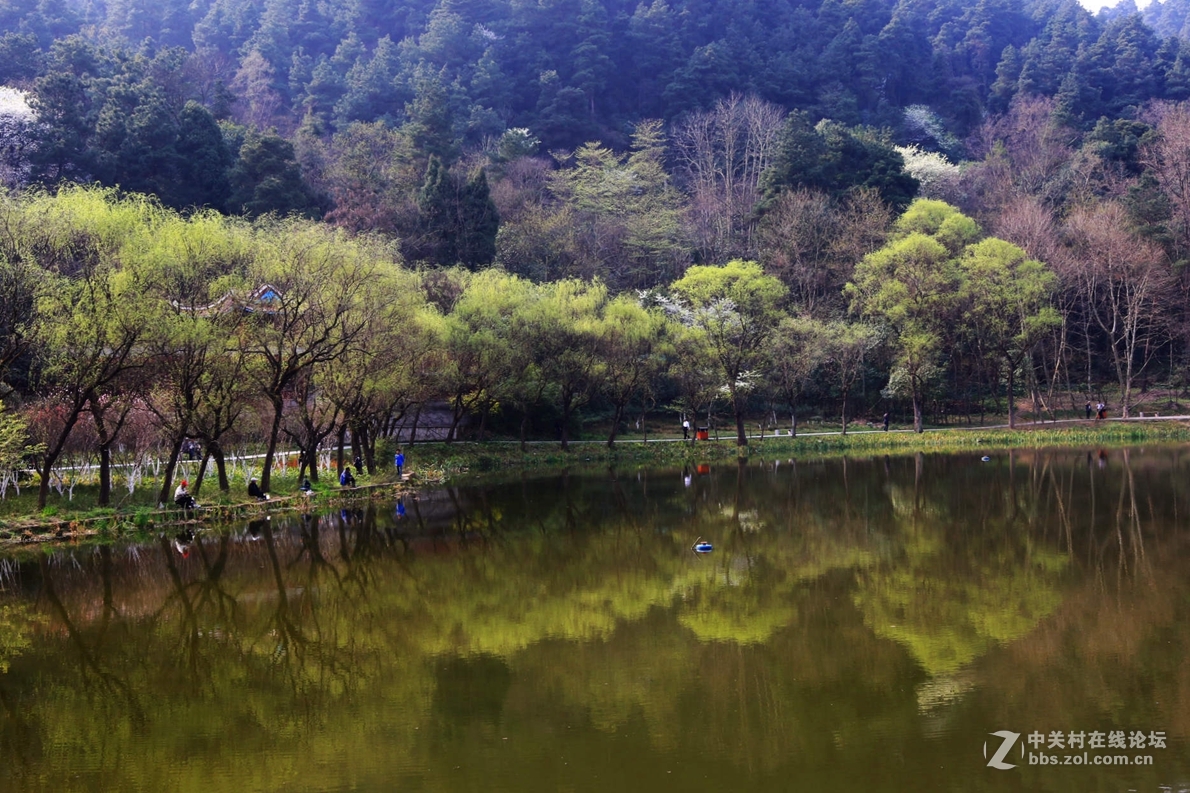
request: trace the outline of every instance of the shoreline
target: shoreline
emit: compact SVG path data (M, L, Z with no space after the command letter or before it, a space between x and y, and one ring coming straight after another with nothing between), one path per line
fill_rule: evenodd
M563 452L557 442L529 443L523 452L517 441L500 441L418 444L406 450L419 475L399 481L385 480L386 471L377 475L379 480L348 490L322 490L312 498L296 494L283 495L264 502L250 501L211 504L194 513L176 509L148 510L141 506L100 515L29 515L7 518L0 533L0 553L34 545L85 540L116 541L179 526L197 526L277 513L298 512L384 497L415 494L425 488L531 472L539 474L580 466L678 466L717 462L791 457L806 460L889 454L942 453L1019 448L1124 447L1143 443L1190 443L1190 419L1116 419L1107 423L1075 422L1074 426L1030 425L1011 430L1004 427L957 427L930 429L920 434L911 431L853 430L845 436L838 432L752 437L747 447L737 447L734 436L704 441L683 441L679 438L622 439L610 450L604 441L572 441L570 450Z
M0 532L0 552L36 545L99 539L106 541L134 538L160 530L188 526L197 526L281 513L306 512L315 507L332 507L391 495L396 496L416 491L405 483L396 481L371 483L346 490L323 491L311 497L295 494L259 501L220 503L200 507L196 510L164 509L150 512L140 509L95 516L57 517L49 518L33 515L26 519L10 519Z
M845 436L838 432L752 437L747 447L737 447L734 435L706 441L683 441L679 438L619 441L610 450L604 441L572 441L570 450L563 452L557 442L529 444L523 452L518 443L501 441L418 444L409 453L414 465L436 469L445 481L456 482L459 477L478 478L509 471L540 471L584 465L688 465L741 459L740 448L747 449L743 458L761 460L777 457L813 459L882 454L945 453L994 449L1097 446L1126 446L1139 444L1190 442L1190 419L1116 419L1105 423L1079 421L1072 425L1029 425L1010 430L1005 427L960 427L929 429L920 434L907 430L852 430Z

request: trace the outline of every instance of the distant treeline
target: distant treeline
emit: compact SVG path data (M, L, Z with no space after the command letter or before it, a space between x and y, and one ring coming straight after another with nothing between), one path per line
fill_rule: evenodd
M1092 16L1075 2L949 1L638 3L586 0L525 4L498 0L384 3L231 0L74 2L15 0L0 8L0 83L30 91L38 123L6 123L2 151L10 184L74 180L151 193L173 208L208 207L233 213L299 212L412 240L434 235L434 212L418 205L433 157L449 172L448 187L459 194L475 171L539 152L574 152L593 140L623 154L642 121L657 120L670 141L698 136L698 119L734 96L747 96L814 124L826 118L839 128L940 153L954 162L984 155L980 125L1007 112L1015 98L1052 98L1057 118L1076 139L1102 120L1137 119L1147 103L1190 99L1190 55L1181 34L1190 4L1174 0L1150 5L1141 16L1124 6ZM687 196L699 200L684 148L666 150L665 169ZM406 255L435 262L458 253L410 242ZM504 214L487 213L492 227Z
M315 118L334 133L355 122L424 123L429 104L455 143L472 146L509 128L528 127L550 148L572 149L592 139L623 149L632 125L647 117L672 122L738 92L848 125L886 126L910 136L929 132L906 123L903 112L910 105L930 105L960 139L974 129L987 113L1002 113L1015 94L1062 96L1073 115L1090 123L1155 99L1190 99L1190 66L1183 37L1190 5L1183 0L1156 1L1139 14L1131 0L1093 16L1075 2L1000 0L745 2L578 0L538 3L474 0L382 2L283 0L116 0L86 3L57 0L9 0L0 10L0 82L32 84L49 76L72 74L101 106L114 98L90 82L122 79L127 62L179 48L187 53L183 73L157 73L152 85L174 102L196 98L221 118L232 112L240 122L292 131L306 118ZM138 93L135 79L123 86L122 102L140 105L154 100ZM103 48L101 57L85 56L75 36Z

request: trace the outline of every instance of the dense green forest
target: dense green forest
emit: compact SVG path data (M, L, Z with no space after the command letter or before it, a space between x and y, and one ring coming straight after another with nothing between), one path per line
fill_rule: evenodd
M1041 418L1107 398L1126 417L1153 381L1169 385L1161 403L1173 409L1187 375L1190 233L1190 46L1182 37L1190 3L1125 4L1093 16L1073 2L873 2L667 4L446 2L426 6L355 2L39 3L0 5L0 175L12 192L3 209L1 355L10 408L6 449L30 442L45 490L61 455L126 447L102 414L113 399L158 428L155 443L175 457L185 438L241 437L304 448L345 433L371 448L396 420L435 403L451 413L450 433L567 436L588 416L611 422L613 434L650 409L729 416L743 442L745 421L792 424L797 416L892 415L915 424L1024 408ZM218 309L177 338L171 327L205 306L251 306L266 283L293 305L294 323L192 359L190 332L240 334L251 328ZM323 327L336 344L286 370L274 353L330 311L340 324ZM147 353L196 368L145 382ZM249 413L221 414L199 400L209 387ZM76 344L91 340L96 368L83 372ZM383 298L397 330L373 328ZM240 391L185 378L230 377ZM91 447L71 435L81 421Z
M839 131L861 129L866 140L916 145L957 161L983 157L980 131L1019 97L1053 98L1056 118L1077 141L1103 118L1136 120L1148 102L1190 99L1190 58L1180 34L1190 7L1175 0L1150 5L1141 16L1123 5L1095 16L1071 2L836 2L617 3L582 0L538 4L492 2L388 3L225 0L153 3L137 0L80 3L41 1L0 4L0 83L28 91L35 117L8 110L5 153L9 183L73 179L152 193L172 207L207 206L236 213L300 212L408 238L408 256L437 261L459 254L434 244L435 216L418 194L449 189L458 203L477 167L506 166L526 155L576 151L593 140L618 153L628 151L641 121L658 120L666 137L664 169L686 196L698 201L700 146L726 133L703 117L734 97L750 97L760 104L731 121L763 139L743 153L760 170L767 165L765 145L788 111L813 124L828 118ZM438 158L447 186L427 184L429 159ZM843 152L836 171L856 165ZM460 254L489 258L483 249Z

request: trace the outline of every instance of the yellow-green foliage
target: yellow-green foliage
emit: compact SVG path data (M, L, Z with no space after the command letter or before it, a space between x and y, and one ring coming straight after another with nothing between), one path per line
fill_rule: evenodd
M19 604L13 605L0 605L0 674L7 672L11 661L31 646L30 631L33 625L40 621L28 606Z
M860 572L853 600L864 615L865 622L874 632L905 645L928 674L937 676L956 672L987 652L989 648L1023 637L1061 604L1060 585L1068 560L1064 555L1031 547L1023 534L983 528L984 545L947 541L947 529L960 524L964 518L953 516L936 504L918 504L912 493L895 489L892 496L903 559Z

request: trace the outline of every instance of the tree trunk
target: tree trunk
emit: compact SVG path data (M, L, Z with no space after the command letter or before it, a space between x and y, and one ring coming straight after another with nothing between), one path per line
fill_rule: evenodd
M415 411L411 428L410 437L408 442L411 446L415 444L416 440L416 436L422 405L419 403Z
M1129 354L1124 367L1124 374L1122 379L1121 400L1122 418L1129 418L1131 413L1131 399L1134 380L1133 363L1133 359L1135 355L1135 345L1129 344L1127 347Z
M569 395L564 395L562 403L563 412L562 412L561 435L561 447L563 451L568 451L568 426L571 413L572 397Z
M1013 363L1010 359L1008 362L1007 384L1008 394L1008 421L1010 429L1015 429L1015 411L1014 388L1014 367Z
M191 493L197 498L199 494L205 475L206 470L211 456L209 446L205 451L199 467L198 472L195 478L195 483Z
M522 418L520 424L520 449L523 454L526 449L526 435L528 419L529 418L527 409L522 413Z
M352 461L359 459L362 461L362 449L360 441L361 432L358 423L353 423L351 427L351 445ZM363 473L357 470L356 473Z
M743 414L743 407L740 403L740 399L734 387L729 391L730 393L737 432L737 446L741 447L747 446L748 442Z
M107 443L101 444L99 451L100 455L100 468L99 473L100 481L98 497L98 506L107 506L110 504L112 479L111 474L111 440Z
M227 493L230 489L230 485L227 473L225 456L220 444L217 442L208 441L208 450L215 462L220 492Z
M924 430L922 417L921 396L915 387L912 397L912 401L914 416L914 432L921 434Z
M279 397L273 400L274 415L270 432L268 444L259 486L263 492L271 492L271 470L279 438L283 411L283 400Z
M491 404L490 400L485 400L482 407L480 423L477 432L477 440L481 443L485 440L486 426L490 411Z
M313 484L318 482L317 447L317 442L312 442L309 447L304 450L304 454L309 472L309 478ZM299 475L299 485L301 478Z
M446 444L451 444L455 439L457 428L461 421L463 415L462 396L460 393L455 398L452 410L452 423L449 429L448 434L445 440Z
M375 452L376 440L365 424L363 431L361 444L363 451L363 461L370 476L376 473Z
M341 476L344 465L344 455L345 439L347 428L346 422L340 425L337 438L337 449L336 472L336 476Z
M71 431L76 423L86 402L80 399L67 417L59 437L52 450L48 450L42 461L42 467L38 469L40 479L38 495L38 509L44 508L47 502L50 479L50 475L56 462L60 456Z
M173 476L177 466L181 448L184 438L184 434L180 433L172 441L170 454L166 465L165 474L162 481L162 486L159 494L158 503L162 505L172 503L172 496L171 489Z
M611 428L607 442L607 448L612 449L617 435L619 424L623 415L624 407L622 404L616 404L615 411Z
M96 405L97 400L90 400L90 410L96 429L99 442L100 468L99 472L100 484L97 502L99 506L108 506L110 502L111 488L111 458L110 449L113 439L109 436L104 418L104 411Z

